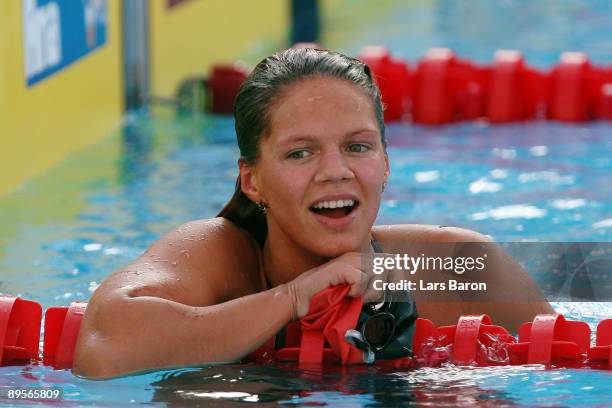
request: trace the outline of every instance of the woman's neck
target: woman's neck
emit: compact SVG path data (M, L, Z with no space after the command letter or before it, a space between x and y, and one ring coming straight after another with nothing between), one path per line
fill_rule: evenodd
M291 281L303 273L309 270L328 262L331 258L320 256L306 250L294 241L289 239L286 235L268 230L269 232L264 243L262 251L263 273L269 285L273 287ZM361 247L367 252L373 251L370 245L371 235Z
M305 250L295 243L279 237L278 234L268 234L264 244L262 252L264 273L268 283L274 287L293 280L305 271L312 269L328 261L328 258L317 256Z

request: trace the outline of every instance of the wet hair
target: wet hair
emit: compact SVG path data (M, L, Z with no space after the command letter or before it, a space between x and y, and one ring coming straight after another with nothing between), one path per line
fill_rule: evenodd
M281 99L284 91L292 84L305 79L315 77L323 77L336 78L347 81L360 88L371 98L379 127L383 146L386 150L384 118L380 92L367 65L360 61L335 52L310 48L293 48L276 53L260 61L241 86L234 102L235 127L241 158L247 165L255 165L259 157L262 138L269 132L270 111L276 101ZM217 216L226 218L247 231L262 245L267 235L266 215L241 190L240 176L238 176L234 195Z

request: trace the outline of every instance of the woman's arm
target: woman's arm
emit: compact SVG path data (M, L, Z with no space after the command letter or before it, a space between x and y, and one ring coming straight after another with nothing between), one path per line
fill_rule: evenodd
M105 378L137 371L214 362L232 361L250 353L276 334L286 323L305 314L312 295L331 285L346 283L352 284L351 295L361 295L367 286L361 270L361 257L355 254L344 255L305 273L292 281L269 290L264 290L263 276L259 271L258 253L248 235L226 220L218 219L187 224L172 232L153 245L139 260L109 277L97 290L88 305L77 343L73 372L86 377Z
M464 310L466 314L487 313L496 322L512 332L516 333L522 323L532 321L537 314L550 314L555 312L536 283L520 264L514 259L498 244L483 236L479 241L478 235L468 231L464 233L459 232L459 238L464 238L463 245L459 245L457 252L458 257L475 258L486 254L485 268L481 270L476 269L463 274L465 282L483 282L487 284L487 289L482 295L478 292L465 292L464 297Z
M407 225L379 226L375 228L374 232L386 251L394 253L403 252L409 247L415 254L428 253L446 253L442 256L465 257L476 257L482 255L483 251L487 252L486 267L483 271L473 270L460 275L450 272L435 270L428 270L422 273L424 280L430 282L448 282L449 278L461 282L485 282L488 289L484 292L462 292L446 290L438 292L421 291L415 293L420 316L432 320L438 325L454 325L460 316L466 314L488 314L495 324L499 324L512 331L516 331L522 322L531 321L537 314L554 313L554 309L550 306L533 280L520 265L487 237L479 233L461 228L411 224Z
M131 297L120 293L116 299L108 299L108 306L94 304L93 311L88 310L78 342L73 372L78 375L99 378L110 377L137 371L210 362L233 361L256 349L279 331L292 317L292 299L287 287L283 285L273 289L243 297L219 304L201 307L190 306L167 299L150 296Z
M223 218L185 224L163 237L133 263L113 274L101 284L88 304L76 349L74 368L76 374L93 377L106 377L144 369L198 362L232 360L246 354L267 340L290 319L292 306L285 287L250 295L264 289L255 245L245 233Z

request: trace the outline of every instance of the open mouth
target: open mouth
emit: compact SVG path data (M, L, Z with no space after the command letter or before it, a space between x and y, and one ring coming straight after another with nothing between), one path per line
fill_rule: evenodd
M317 203L309 208L310 210L317 214L325 217L334 218L341 218L346 216L352 213L356 209L359 204L359 202L355 200L337 200L335 201L325 201Z

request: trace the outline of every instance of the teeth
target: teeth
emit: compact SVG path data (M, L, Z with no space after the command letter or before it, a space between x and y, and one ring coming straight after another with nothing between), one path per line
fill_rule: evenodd
M354 206L355 202L354 200L338 200L336 201L324 201L317 203L313 206L315 209L328 208L335 208L350 207Z

